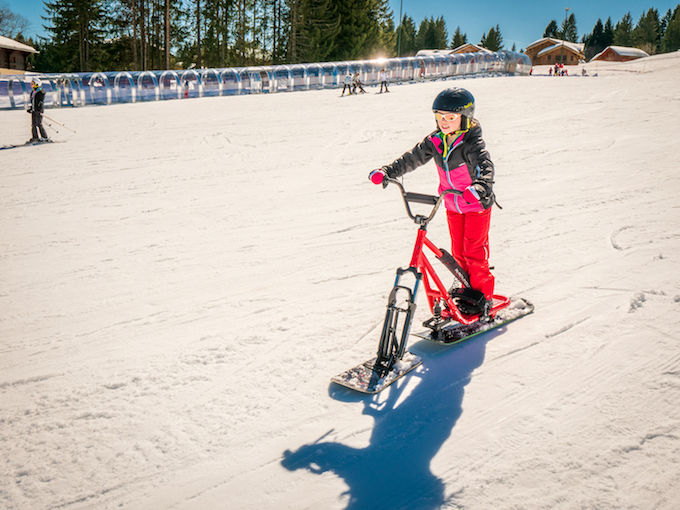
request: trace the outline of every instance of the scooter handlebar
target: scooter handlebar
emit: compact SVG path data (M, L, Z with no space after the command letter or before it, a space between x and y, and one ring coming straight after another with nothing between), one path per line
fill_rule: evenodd
M449 194L463 195L462 191L451 189L444 190L439 196L408 192L405 190L401 182L395 179L387 177L383 183L385 187L389 184L396 184L400 189L407 213L411 219L420 224L425 225L431 221L443 201L445 196ZM434 206L429 215L430 216L414 215L411 210L409 205L411 202Z

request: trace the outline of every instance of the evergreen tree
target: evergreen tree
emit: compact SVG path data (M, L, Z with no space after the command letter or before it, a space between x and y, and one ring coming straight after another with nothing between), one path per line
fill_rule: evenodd
M612 45L614 36L614 31L611 19L609 16L604 25L603 30L602 43L605 48Z
M660 41L660 21L658 15L658 11L651 7L647 12L642 14L640 20L632 33L634 46L639 48L651 55L657 53Z
M340 24L340 16L334 8L331 0L294 0L291 10L291 28L289 62L293 63L316 62L330 60L329 55L339 55L338 41L342 28Z
M431 16L430 18L424 18L420 23L416 37L416 46L417 50L426 49L437 49L435 31L434 20Z
M550 22L547 26L544 32L543 37L546 38L558 38L562 36L560 36L556 20L552 19Z
M664 35L661 44L661 50L664 52L672 52L680 49L680 5L677 5L665 28Z
M565 41L574 42L578 42L578 34L576 21L575 16L573 12L562 24L559 34L559 38Z
M401 23L397 30L399 38L397 42L398 47L397 50L399 56L413 56L417 52L416 41L416 37L417 33L414 21L412 17L404 15Z
M483 47L492 51L500 51L503 47L503 39L500 31L498 23L495 28L493 26L487 34L483 34L481 40L480 45Z
M592 33L583 37L583 41L585 44L585 50L584 52L586 60L590 60L594 56L602 51L606 48L604 41L604 27L600 19L598 19L593 29Z
M397 34L395 30L393 15L390 9L388 0L378 0L378 15L379 37L379 44L377 49L375 50L387 57L392 57L396 56L396 41Z
M281 64L286 62L286 57L288 44L288 40L290 36L287 20L289 16L288 0L272 0L272 63L277 64Z
M48 54L43 61L37 60L43 71L64 72L81 71L79 72L104 70L102 63L101 45L105 36L104 28L106 20L102 6L102 0L53 0L52 2L46 1L45 5L50 14L45 19L52 23L44 28L53 36L49 43L44 46ZM52 65L58 65L57 69L48 68Z
M448 33L446 26L446 23L442 15L434 21L434 43L436 49L447 49Z
M631 14L629 12L623 16L622 20L615 25L613 36L613 44L618 46L631 47L633 43L632 33L633 29L633 23Z
M432 17L422 20L416 35L416 47L418 50L423 49L445 49L447 46L448 33L446 28L446 24L442 16L436 20Z
M380 39L380 28L378 16L379 6L376 0L338 0L330 2L337 11L339 29L334 50L329 55L330 60L353 60L366 58L378 47Z
M457 48L467 43L468 42L467 37L465 33L461 33L459 25L455 31L451 43L451 49Z
M663 39L664 34L667 27L672 17L672 13L671 9L668 9L667 13L665 14L663 18L661 18L660 23L659 30L660 28L660 40Z
M225 67L230 53L228 49L229 38L233 22L234 8L234 2L221 0L202 0L203 4L202 14L201 18L203 22L201 45L201 62L207 67ZM197 53L199 47L195 47L194 53Z

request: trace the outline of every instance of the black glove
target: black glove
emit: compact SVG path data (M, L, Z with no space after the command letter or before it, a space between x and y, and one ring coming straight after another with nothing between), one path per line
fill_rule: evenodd
M33 109L31 108L30 107L27 111L27 113L31 114L33 113Z

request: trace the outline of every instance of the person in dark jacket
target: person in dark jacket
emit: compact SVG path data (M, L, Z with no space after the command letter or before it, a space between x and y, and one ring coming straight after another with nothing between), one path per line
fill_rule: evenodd
M31 104L28 111L32 116L32 137L29 142L47 141L49 140L46 132L42 124L44 109L45 92L42 88L42 83L40 79L35 76L32 80L32 90L30 98Z
M493 186L495 169L482 136L482 130L478 120L474 118L475 99L470 92L461 88L444 89L436 98L432 106L437 128L421 142L390 164L372 172L368 178L377 185L386 177L395 178L413 170L433 159L437 168L439 179L439 194L448 189L460 190L462 195L446 194L444 203L447 210L447 219L452 242L452 254L468 275L472 288L482 293L487 300L484 313L488 314L492 304L495 280L489 269L489 233L491 208L495 201Z

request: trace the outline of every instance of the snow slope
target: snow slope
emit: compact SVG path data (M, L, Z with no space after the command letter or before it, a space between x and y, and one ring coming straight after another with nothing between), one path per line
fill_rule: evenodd
M387 94L339 98L337 90L55 110L46 113L77 131L74 135L54 123L56 144L0 151L0 507L8 509L574 509L672 509L680 502L680 180L680 146L680 53L646 58L642 74L639 62L599 69L589 77L485 78L396 86ZM366 174L409 149L433 127L430 104L437 92L452 85L471 89L497 171L496 191L502 208L493 212L491 245L498 292L524 296L536 305L535 313L499 331L448 349L412 339L410 349L423 357L423 366L375 398L328 385L330 376L374 355L395 268L407 265L417 228L406 217L397 189L372 186ZM0 111L0 142L21 143L29 137L30 118L23 112ZM436 174L430 165L405 177L408 190L434 192ZM430 237L446 248L448 241L443 213L430 228ZM427 316L425 298L420 296L415 329Z

